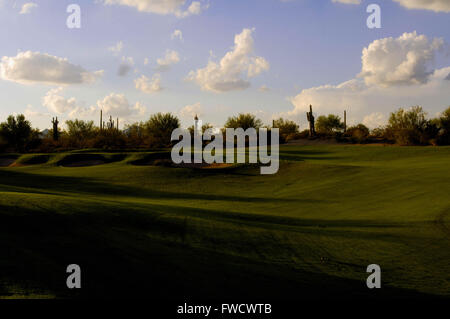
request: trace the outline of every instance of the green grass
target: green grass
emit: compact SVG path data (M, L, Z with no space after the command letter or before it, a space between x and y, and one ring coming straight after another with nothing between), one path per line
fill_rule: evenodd
M29 165L32 155L26 155L17 160L24 166L0 168L0 297L147 297L174 298L195 297L220 298L231 297L276 298L323 297L385 298L450 296L450 190L450 147L316 146L282 146L281 165L277 175L261 176L257 167L240 167L224 170L203 170L131 165L149 154L131 153L114 162L114 154L100 154L110 163L98 166L73 168L57 166L69 154L50 154L48 163ZM77 263L82 267L83 288L74 292L66 288L66 265ZM375 291L366 288L366 266L379 263L382 270L382 289Z

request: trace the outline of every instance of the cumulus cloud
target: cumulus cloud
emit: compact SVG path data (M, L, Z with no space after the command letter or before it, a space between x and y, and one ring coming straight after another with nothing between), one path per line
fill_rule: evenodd
M0 77L5 80L26 84L40 83L62 85L87 83L91 83L103 75L103 71L89 72L80 66L70 63L66 58L62 58L43 53L27 51L18 53L15 57L11 57L3 56L0 65Z
M77 103L75 97L67 98L63 97L61 93L63 92L63 87L60 87L49 90L43 98L42 103L49 111L59 114L68 113L66 112L72 111L77 108Z
M385 114L379 112L375 112L365 116L362 121L362 125L363 124L369 128L371 129L379 127L384 125L387 123L387 119Z
M313 105L313 110L319 114L342 114L343 110L347 110L351 119L360 120L369 127L375 127L386 122L386 118L380 115L391 112L400 107L408 107L414 105L420 105L432 112L438 111L445 107L444 102L450 100L450 81L446 80L450 72L450 67L433 70L428 68L428 63L433 57L434 53L442 44L441 40L434 40L430 42L425 36L420 36L414 33L407 33L396 39L390 38L377 40L363 50L362 59L362 71L360 75L348 81L335 85L324 85L305 89L290 99L295 109L282 115L292 117L306 122L305 112L308 111L309 105Z
M177 64L180 60L180 58L178 52L171 50L167 50L164 57L162 58L157 59L157 63L158 65L157 70L161 71L165 71L169 70L172 65Z
M26 107L25 111L23 112L24 114L27 118L32 117L42 117L47 116L49 115L35 110L33 106L29 104Z
M405 33L397 38L386 38L374 41L366 48L364 48L362 56L362 71L360 75L365 79L366 84L370 85L373 84L387 86L402 84L410 85L420 83L426 83L429 77L433 73L428 68L429 63L433 60L436 51L443 46L443 39L435 39L431 41L424 35L419 35L415 32L411 33Z
M255 77L264 71L268 70L270 66L268 62L262 57L252 55L254 50L254 41L252 35L254 29L244 29L241 33L236 35L234 40L235 44L232 51L227 52L223 58L217 63L210 60L205 68L199 69L195 71L191 71L188 76L188 80L196 82L203 90L215 92L223 92L235 90L242 90L247 88L251 85L247 78Z
M188 105L184 106L180 111L180 116L190 119L193 119L196 115L200 117L203 115L203 108L201 104L202 103L194 103L196 104Z
M338 3L349 4L353 4L357 5L361 3L361 0L332 0L333 3Z
M19 13L20 14L27 14L31 13L32 9L38 7L37 3L29 2L22 5L21 10Z
M160 75L159 74L155 74L151 79L143 75L139 78L134 81L136 89L137 89L145 93L154 93L158 92L162 90L161 83Z
M446 0L393 0L396 2L409 9L422 9L429 10L437 12L450 12L450 1Z
M120 53L122 51L123 47L123 43L124 42L120 41L115 44L115 45L108 48L109 51L113 52L114 55L116 55Z
M119 5L131 7L135 8L141 12L146 12L164 15L172 14L180 18L183 18L192 15L197 15L201 13L204 9L207 9L208 5L203 5L198 1L192 1L186 8L186 0L101 0L106 5Z
M282 115L306 121L306 117L305 112L309 110L309 105L313 105L314 112L321 114L341 114L345 109L352 118L363 120L368 124L375 123L377 119L375 115L370 116L375 110L383 114L387 114L400 107L408 107L414 105L420 105L429 110L435 112L445 107L444 102L450 100L450 81L446 81L445 78L450 71L450 67L435 70L429 78L428 83L419 83L407 86L402 85L398 86L387 86L368 85L361 79L355 79L336 85L325 85L302 90L299 94L291 99L294 109ZM382 120L378 118L380 124Z
M177 38L182 41L183 39L183 35L181 30L176 29L176 31L175 29L171 35L171 39L173 39Z
M104 114L110 114L115 117L126 118L135 115L141 115L146 112L146 108L142 103L138 102L133 105L131 105L123 94L112 93L100 100L98 100L96 104L89 107L80 106L75 97L67 98L63 96L64 87L59 87L49 90L42 100L42 105L46 107L51 112L60 115L67 115L71 118L82 118L91 117L97 115L100 110L104 110Z
M137 113L140 114L144 114L146 110L145 106L143 106L139 101L135 105L131 105L126 98L124 94L111 93L111 94L107 96L102 100L97 101L97 108L103 110L106 114L110 114L116 116L123 117L127 117Z
M122 77L126 76L133 67L134 65L134 61L132 57L122 57L122 61L119 67L117 74Z

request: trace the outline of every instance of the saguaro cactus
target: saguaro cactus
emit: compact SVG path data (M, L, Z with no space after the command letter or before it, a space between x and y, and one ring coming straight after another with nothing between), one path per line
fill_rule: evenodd
M344 111L344 133L346 132L347 126L347 113L345 109Z
M112 121L112 116L110 116L109 122L107 123L107 127L110 131L111 130L115 128L115 123L113 119Z
M312 109L312 105L310 105L310 112L307 112L307 119L309 123L309 136L311 137L315 136L315 120Z
M56 118L52 118L53 130L53 139L54 141L58 141L59 137L58 125L59 123L57 116Z

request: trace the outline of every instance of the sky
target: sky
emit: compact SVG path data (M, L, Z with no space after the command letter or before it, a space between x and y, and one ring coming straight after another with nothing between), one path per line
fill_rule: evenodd
M190 126L196 113L205 122L221 127L229 116L251 112L268 124L275 118L282 117L296 121L302 129L307 127L306 111L311 103L316 114L342 114L347 109L349 124L363 123L372 128L386 123L389 113L400 107L422 106L432 118L450 105L450 0L139 0L0 0L0 36L3 40L0 49L0 122L11 114L24 114L37 128L44 129L50 127L52 117L58 116L60 122L74 118L98 121L100 108L106 116L119 117L122 127L128 123L147 120L152 113L171 112L180 118L184 127ZM381 10L381 28L368 28L366 21L371 14L366 11L369 4L378 4ZM74 11L66 12L70 4L77 4L80 9L80 28L68 28L67 19Z

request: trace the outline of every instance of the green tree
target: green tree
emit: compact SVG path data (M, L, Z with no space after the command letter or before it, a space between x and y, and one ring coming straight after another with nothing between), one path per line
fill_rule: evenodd
M0 137L6 142L8 146L12 147L18 151L25 151L27 146L36 136L36 132L32 129L31 124L28 120L26 120L24 115L20 114L15 117L11 115L7 118L6 122L0 123Z
M348 136L350 136L352 141L355 142L360 143L366 141L369 136L370 132L369 128L363 124L357 124L359 125L352 126L347 129L346 134Z
M340 131L344 129L344 123L341 122L341 118L337 115L329 114L328 116L324 116L324 115L318 117L315 125L317 132L324 134L332 134L336 132Z
M278 128L280 133L280 135L284 135L286 136L290 134L294 134L299 133L299 125L297 125L294 121L288 120L281 118L278 119L273 121L273 128Z
M146 123L146 128L151 140L150 144L154 147L167 147L172 144L171 139L171 134L175 129L180 127L180 122L178 118L170 113L158 113L151 116L150 118Z
M249 113L245 114L242 113L237 116L231 117L228 118L225 124L225 128L235 128L233 129L241 128L245 130L249 128L253 128L258 129L262 127L263 125L262 121L259 119L257 119L255 115Z
M415 106L408 110L401 108L391 114L386 129L395 141L397 143L401 145L414 145L423 143L423 135L427 130L429 123L426 118L426 114L420 106Z
M97 130L95 126L93 121L86 121L75 119L77 120L70 120L66 121L67 130L66 131L67 138L69 139L69 143L73 146L81 147L85 147L89 144L89 140L95 137L97 133Z
M437 119L439 129L438 138L438 143L444 145L449 145L450 143L450 107L448 107L442 114L438 120Z

